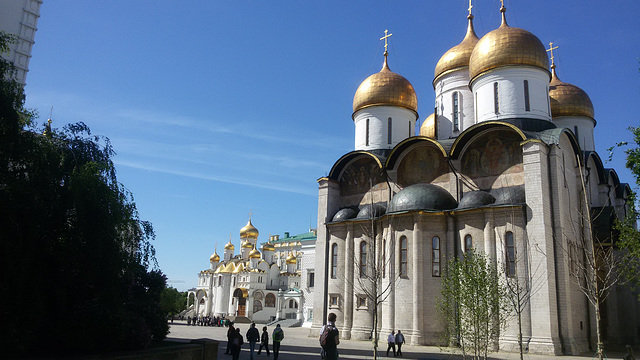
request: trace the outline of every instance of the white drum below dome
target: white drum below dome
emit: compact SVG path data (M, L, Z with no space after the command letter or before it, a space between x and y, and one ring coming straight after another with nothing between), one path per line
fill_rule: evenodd
M360 110L354 114L355 132L355 150L364 150L391 149L400 142L410 137L415 135L415 126L418 115L414 112L404 108L389 106L372 106Z
M439 77L437 82L434 84L436 95L436 117L438 133L437 139L445 139L458 136L463 131L475 123L474 114L474 104L473 95L469 87L469 79L468 66Z
M549 72L533 67L501 67L478 77L472 82L471 87L474 97L476 123L487 121L504 120L516 118L524 118L551 121L550 101L548 96L550 77Z
M553 119L554 124L558 127L569 129L573 132L577 139L581 150L586 151L595 151L594 130L595 124L595 120L588 117L580 116L561 116Z

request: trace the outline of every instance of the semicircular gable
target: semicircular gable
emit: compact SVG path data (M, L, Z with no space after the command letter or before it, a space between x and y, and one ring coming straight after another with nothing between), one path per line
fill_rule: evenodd
M614 169L610 168L606 168L604 169L607 179L611 178L613 183L614 187L618 187L620 185L620 181L616 171ZM608 183L609 183L608 179L607 182Z
M446 155L441 146L435 146L433 142L429 141L417 141L404 148L404 151L398 153L396 165L397 183L402 187L408 186L421 183L433 183L442 182L447 183L449 180L449 167Z
M559 144L562 135L565 135L568 139L570 143L575 155L581 154L582 153L577 139L572 131L566 128L555 128L542 131L537 133L537 137L545 143L549 145L554 144ZM583 160L580 156L580 161L584 161Z
M587 167L591 168L591 171L595 171L598 177L599 184L605 184L606 182L605 169L602 161L598 153L589 151L586 151L584 157L584 162ZM593 164L596 168L594 170L589 164Z
M507 131L511 131L518 135L521 141L527 140L527 136L516 126L509 123L498 121L487 121L471 126L459 135L454 142L450 151L450 157L453 159L457 159L469 142L473 140L477 135L491 129L502 129Z
M347 165L355 159L359 157L370 157L373 161L377 162L379 168L382 169L383 165L379 159L374 154L364 151L352 151L342 156L333 166L329 174L329 178L336 181L339 181L340 176Z
M345 155L337 162L332 169L329 177L339 183L340 195L344 204L352 205L359 204L360 201L372 188L378 190L387 187L386 176L383 166L379 158L370 153L362 151L356 151Z
M433 139L423 136L414 136L408 138L397 144L389 155L385 164L385 167L389 169L396 167L396 163L402 156L405 150L412 146L416 144L423 143L428 143L435 147L442 153L442 157L447 157L447 153L443 146L437 141Z

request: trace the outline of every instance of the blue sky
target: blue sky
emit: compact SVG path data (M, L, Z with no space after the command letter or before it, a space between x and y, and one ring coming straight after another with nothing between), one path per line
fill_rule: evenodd
M53 105L53 127L83 121L96 133L110 138L117 153L115 160L119 179L134 195L141 217L155 226L157 259L171 286L183 291L196 285L198 272L208 267L208 259L217 243L219 254L231 234L233 243L239 246L239 231L250 217L260 232L259 242L265 242L269 234L302 233L317 225L317 179L327 174L336 159L353 148L354 128L351 118L353 95L362 80L381 69L384 29L391 31L389 64L392 70L406 77L417 91L421 121L433 111L434 95L432 84L434 67L442 54L462 40L466 29L468 0L428 1L180 1L76 0L43 2L26 86L27 106L38 110L43 123ZM640 68L640 4L637 0L601 1L506 1L508 25L523 28L537 35L544 44L551 42L560 47L554 51L559 79L585 89L594 104L597 123L595 131L596 148L603 159L607 157L605 149L619 141L632 139L625 128L639 125ZM475 1L473 9L476 31L480 37L500 25L499 0ZM620 152L613 163L604 166L616 168L623 182L634 183Z

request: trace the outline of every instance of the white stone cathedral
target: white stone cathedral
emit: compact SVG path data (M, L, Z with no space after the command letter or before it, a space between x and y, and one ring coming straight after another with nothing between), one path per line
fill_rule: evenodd
M590 236L581 209L588 209L594 220L594 236L609 244L616 239L611 230L612 219L625 217L631 187L619 181L615 170L605 168L595 149L593 133L596 123L593 106L587 94L576 86L560 81L541 41L531 32L507 25L506 8L501 7L502 24L479 39L475 33L471 13L464 41L447 51L438 62L434 72L435 112L425 119L416 137L413 129L419 118L416 93L409 80L391 71L386 46L382 70L363 81L354 95L352 116L355 127L355 149L337 160L327 176L319 179L316 266L318 288L314 301L314 318L311 333L315 337L329 311L335 313L342 338L368 340L373 326L367 284L358 280L377 264L383 275L378 287L391 289L379 312L381 333L401 328L410 344L437 345L442 327L435 310L441 289L442 273L448 261L471 249L485 254L504 277L516 277L536 288L523 315L524 340L530 352L544 354L576 354L595 347L595 312L579 289L573 275L582 259L573 250L583 234ZM638 343L640 322L638 302L625 288L615 286L602 308L607 343ZM514 319L500 336L500 349L517 349L517 327ZM584 201L581 174L585 178L588 201Z
M189 293L189 305L193 304L193 314L200 316L218 316L240 321L264 323L280 319L291 319L290 325L302 325L306 321L310 324L313 314L312 303L309 299L313 299L315 247L316 235L314 229L308 233L292 236L286 232L282 238L278 235L270 236L269 241L263 244L261 253L257 248L259 232L250 221L240 231L241 247L239 255L234 254L235 248L230 239L224 248L223 259L215 252L211 255L209 268L199 273L197 287Z

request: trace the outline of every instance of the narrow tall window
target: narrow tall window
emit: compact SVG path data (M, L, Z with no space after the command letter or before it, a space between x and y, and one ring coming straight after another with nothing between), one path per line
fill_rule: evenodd
M362 241L360 245L360 277L364 277L366 276L367 250L366 245L367 245L365 241Z
M506 275L509 277L514 277L516 274L516 252L513 234L512 232L507 232L505 238L506 260Z
M408 136L411 137L412 135L412 126L411 121L409 121L408 128L409 132L408 130Z
M369 134L370 124L370 120L368 119L366 119L366 146L369 146Z
M439 277L441 272L440 271L440 241L439 237L435 236L432 239L432 276L437 277Z
M579 136L578 130L578 127L576 126L574 126L574 134L576 138L577 140Z
M399 266L400 264L399 271L399 275L405 277L407 276L407 239L404 235L400 239L400 251L399 258L400 256Z
M470 235L466 235L465 238L465 255L468 255L472 253L473 251L473 245L472 236Z
M331 278L336 278L337 276L338 256L338 245L333 243L332 247L331 274Z
M382 274L383 278L385 277L386 265L386 239L383 239L382 244Z
M495 114L499 114L499 98L498 87L498 83L496 82L494 82L494 108Z
M392 142L392 118L389 117L388 120L388 144L391 144Z
M454 92L453 95L453 130L455 131L459 131L459 97L458 92Z
M474 95L474 111L475 123L479 122L478 121L478 98L477 91Z
M528 80L524 80L524 95L525 107L525 111L530 111L529 91L529 87Z

